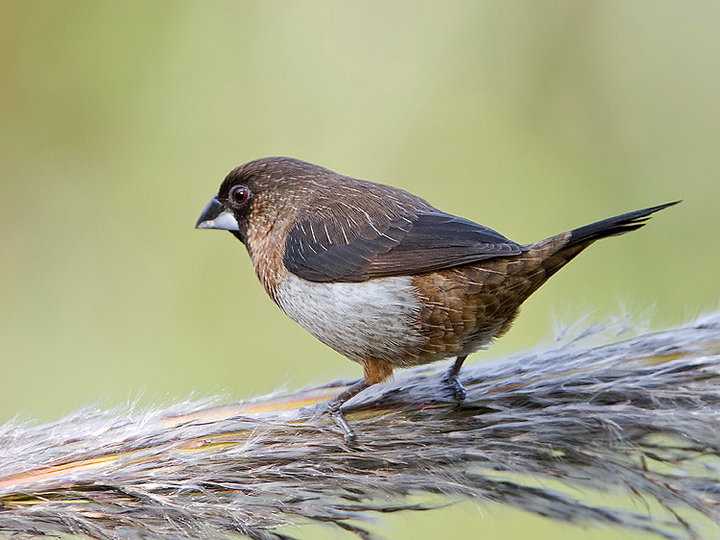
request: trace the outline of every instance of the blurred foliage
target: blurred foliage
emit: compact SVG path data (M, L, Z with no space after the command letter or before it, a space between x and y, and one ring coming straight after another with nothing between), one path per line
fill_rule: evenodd
M359 369L308 336L280 313L257 284L242 246L226 233L193 230L194 220L227 171L246 160L268 155L292 155L353 176L391 183L421 195L443 209L493 227L524 243L620 212L681 198L686 203L658 216L642 231L593 246L532 298L510 334L475 360L526 347L553 334L554 321L569 322L590 311L596 319L626 311L659 325L675 323L717 306L719 285L720 141L720 5L714 2L453 1L440 6L433 2L125 2L4 0L0 6L0 164L3 174L0 183L0 334L3 390L0 394L0 421L15 416L50 420L88 403L155 402L194 393L201 396L221 392L237 397L359 373ZM468 511L465 505L440 512L382 519L391 538L451 536L480 528L490 537L578 538L578 530L502 510ZM583 532L586 538L630 538L612 532Z

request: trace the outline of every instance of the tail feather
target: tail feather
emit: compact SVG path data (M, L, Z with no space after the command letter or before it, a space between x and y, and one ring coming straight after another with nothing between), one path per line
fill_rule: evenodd
M578 244L589 243L602 238L619 235L636 230L644 226L652 214L666 208L680 203L681 201L672 202L631 212L602 220L570 231L570 236L565 247L569 247Z
M520 295L525 299L536 290L553 275L596 240L611 236L621 235L642 227L652 214L673 205L677 204L682 201L673 202L635 211L609 218L566 232L545 239L527 246L527 250L522 256L525 262L523 280L515 285L519 288L525 287Z

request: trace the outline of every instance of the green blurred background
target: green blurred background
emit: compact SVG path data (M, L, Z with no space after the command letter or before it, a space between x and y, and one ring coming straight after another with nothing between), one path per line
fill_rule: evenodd
M291 155L349 174L413 190L443 209L496 228L516 241L528 242L617 213L681 198L686 203L657 216L645 230L593 246L529 300L515 328L487 353L475 354L475 361L526 348L552 337L557 327L590 312L592 321L627 312L656 326L677 323L717 307L720 263L718 215L720 211L720 5L716 2L476 2L326 2L4 1L0 4L0 166L0 270L1 422L17 415L47 422L86 404L165 403L175 399L221 393L236 398L359 374L359 368L318 343L279 312L257 283L243 247L228 234L193 230L195 219L228 170L245 161L266 155ZM640 538L615 531L577 529L503 509L466 503L449 509L382 518L380 529L393 539L475 536L494 538Z

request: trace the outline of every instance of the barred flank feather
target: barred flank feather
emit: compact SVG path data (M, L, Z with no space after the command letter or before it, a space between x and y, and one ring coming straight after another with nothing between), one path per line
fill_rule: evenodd
M566 522L616 525L669 537L718 537L720 490L720 313L688 325L597 345L597 327L554 348L532 351L496 361L475 363L462 372L469 400L461 410L441 397L436 370L415 369L396 381L359 396L347 405L348 416L359 435L359 447L347 448L327 418L303 419L297 409L327 398L345 387L340 383L226 405L192 401L149 412L85 410L51 424L36 426L10 424L0 428L0 532L25 534L78 533L94 538L217 538L239 533L255 539L303 537L303 523L318 522L370 539L363 522L377 512L414 511L425 507L410 504L405 497L428 495L428 504L439 504L437 495L496 502ZM578 487L608 494L625 493L658 503L664 511L627 511L615 497L603 497L608 506L580 501Z

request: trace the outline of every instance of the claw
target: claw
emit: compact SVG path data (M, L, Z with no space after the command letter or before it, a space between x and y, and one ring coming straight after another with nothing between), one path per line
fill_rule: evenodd
M349 424L341 410L339 408L336 410L330 410L329 413L334 423L343 433L344 440L348 446L353 446L357 441L357 436L355 432Z
M357 441L357 435L350 425L341 409L342 403L330 400L310 407L306 407L299 410L300 417L304 419L311 420L316 419L324 415L329 415L334 424L342 431L345 442L350 446L354 445Z
M467 392L464 386L456 376L447 375L443 378L443 382L452 395L452 396L459 404L465 401L467 396Z
M458 403L462 403L467 398L467 392L465 388L461 382L456 377L448 382L450 388L453 394L453 396Z
M342 432L345 441L348 446L353 446L357 441L357 435L350 425L341 409L342 405L351 398L359 393L370 385L365 380L361 380L335 397L327 401L311 407L300 409L300 415L308 419L314 419L326 414L330 415L333 422Z
M458 377L461 367L467 355L458 357L451 367L447 371L442 379L448 389L458 404L462 403L467 398L467 391L460 381Z

